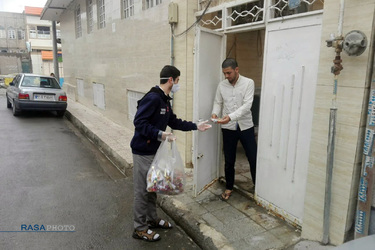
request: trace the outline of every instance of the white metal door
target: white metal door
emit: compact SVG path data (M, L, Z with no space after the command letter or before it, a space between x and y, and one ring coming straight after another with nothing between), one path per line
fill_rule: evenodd
M195 49L194 99L194 112L193 117L195 121L202 119L203 120L210 119L212 108L214 98L218 84L222 79L221 64L224 57L225 40L223 34L206 29L198 27L196 28ZM193 138L193 153L194 175L194 191L195 197L208 184L219 177L219 147L220 141L219 126L214 124L212 128L204 132L195 132Z
M256 193L258 201L269 207L272 207L288 219L298 224L302 222L309 155L309 149L312 125L313 111L317 78L321 31L321 14L312 16L287 20L280 22L268 23L266 30L265 55L261 99L261 105L258 144L258 157Z

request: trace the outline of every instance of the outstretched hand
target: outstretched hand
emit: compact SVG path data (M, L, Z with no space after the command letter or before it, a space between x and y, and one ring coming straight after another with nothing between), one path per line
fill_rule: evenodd
M213 126L209 124L207 124L208 120L204 120L206 121L202 121L197 124L197 129L200 131L205 131Z

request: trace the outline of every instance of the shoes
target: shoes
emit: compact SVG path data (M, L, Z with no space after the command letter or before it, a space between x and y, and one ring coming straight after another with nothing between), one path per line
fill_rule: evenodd
M234 190L225 190L219 197L219 199L223 201L227 201L230 197L233 191Z
M134 230L132 237L136 239L140 239L149 242L153 242L157 241L161 239L160 235L156 233L156 232L149 229L147 229L142 231Z
M169 229L173 228L172 224L167 221L162 219L158 219L157 221L148 221L149 227L150 228L156 228Z

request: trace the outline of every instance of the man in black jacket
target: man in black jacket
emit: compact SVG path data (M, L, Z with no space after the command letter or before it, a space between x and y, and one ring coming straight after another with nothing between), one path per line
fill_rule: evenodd
M150 229L156 227L166 229L172 228L171 223L157 217L156 208L156 203L157 195L153 192L147 192L147 173L158 149L160 142L167 139L170 140L176 139L173 134L165 131L168 125L171 129L186 131L197 130L204 131L212 126L206 124L207 121L196 124L189 121L184 121L176 117L171 107L170 102L171 98L169 92L175 93L179 88L178 82L179 82L180 71L174 66L167 65L160 71L160 85L153 87L138 103L138 108L134 120L135 130L131 145L133 156L134 203L134 227L133 238L140 239L147 241L155 241L160 240L160 235Z

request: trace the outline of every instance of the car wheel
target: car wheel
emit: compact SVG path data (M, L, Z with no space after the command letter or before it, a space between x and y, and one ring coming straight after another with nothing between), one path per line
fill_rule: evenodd
M12 108L12 105L9 100L8 97L6 97L7 101L7 108Z
M65 113L65 110L58 110L60 111L56 111L57 113L58 118L59 117L63 117Z
M18 116L21 112L21 111L17 109L15 104L13 103L12 107L12 111L14 116Z

